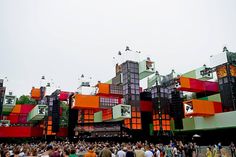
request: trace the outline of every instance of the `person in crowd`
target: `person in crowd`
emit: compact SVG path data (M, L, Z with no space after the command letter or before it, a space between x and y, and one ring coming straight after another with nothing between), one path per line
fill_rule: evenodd
M207 157L212 157L211 147L207 147L206 156Z
M183 141L178 141L177 146L176 145L178 153L178 157L183 157L184 155L184 146L182 142Z
M3 154L3 157L10 157L10 152L9 151L5 151Z
M37 156L37 154L38 154L36 149L34 148L32 148L30 152L30 156Z
M170 157L188 157L199 156L216 157L220 156L225 157L235 157L235 148L233 143L227 147L223 147L220 152L218 143L215 147L208 148L207 153L194 144L190 143L185 145L180 141L176 141L174 145L164 145L160 143L158 144L151 143L147 141L142 143L142 142L133 143L129 142L123 143L118 143L112 142L108 143L102 142L88 142L82 141L74 142L69 142L65 141L61 142L52 141L49 145L47 142L13 144L11 143L0 143L0 157L10 156L11 157L17 156L22 157L28 156L30 157L34 156L51 157L83 157L84 155L89 157L93 155L85 155L93 152L90 151L93 151L95 155L92 156L103 157L120 157L165 157L163 156ZM178 155L176 155L176 148L177 152ZM93 150L90 150L92 146ZM145 147L145 143L147 144ZM196 154L195 151L196 148Z
M50 144L49 144L46 149L46 151L40 156L45 157L50 157L51 154L53 150L53 146Z
M161 154L160 149L158 144L156 147L156 148L155 152L154 157L161 157Z
M169 145L172 147L175 145L173 141L171 139Z
M189 148L187 144L185 144L184 147L184 157L188 157L189 155Z
M220 151L221 153L221 157L230 157L230 156L227 152L225 148L222 147Z
M123 148L118 151L117 153L117 157L126 157L126 153L127 149L124 145Z
M145 148L145 157L154 157L153 153L150 151L150 149L149 145L146 145Z
M156 150L154 144L150 144L149 148L150 146L150 150L153 154L154 155Z
M70 153L71 152L67 149L69 148L64 148L63 155L63 157L69 157Z
M188 154L185 155L188 157L192 157L194 149L193 145L194 144L190 142L188 145Z
M72 146L69 157L78 157L76 154L76 149L73 147Z
M213 149L212 153L213 157L217 157L218 155L218 148L216 144L215 144L213 148Z
M129 144L127 147L126 157L135 157L135 155L133 151L131 146Z
M112 157L112 154L110 150L109 151L110 145L107 143L106 142L104 149L103 148L99 154L99 157Z
M198 155L198 147L196 143L193 143L192 156L193 157L197 157Z
M142 149L141 150L142 146L139 142L137 145L137 148L134 152L136 157L145 157L145 153Z
M165 157L173 157L172 148L170 144L166 146L165 151Z
M174 157L178 157L178 151L175 145L174 147L173 145L172 149L172 153Z
M221 150L222 148L221 142L219 142L218 145L218 149Z
M230 145L229 148L230 146L231 155L232 157L236 157L236 150L235 146L233 142L232 141Z
M60 149L56 146L57 147L54 147L53 151L50 156L51 157L60 157L61 156L59 150Z
M88 150L85 154L84 157L96 157L96 154L93 149L95 148L92 146L90 146Z
M14 157L19 157L20 151L19 147L16 147L13 152L14 153Z
M112 157L116 157L114 148L112 147L111 146L110 150L112 154Z

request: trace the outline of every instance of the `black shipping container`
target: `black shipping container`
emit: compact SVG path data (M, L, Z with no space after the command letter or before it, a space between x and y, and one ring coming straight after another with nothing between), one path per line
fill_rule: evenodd
M140 95L140 100L142 100L151 101L152 99L152 97L151 92L141 92Z

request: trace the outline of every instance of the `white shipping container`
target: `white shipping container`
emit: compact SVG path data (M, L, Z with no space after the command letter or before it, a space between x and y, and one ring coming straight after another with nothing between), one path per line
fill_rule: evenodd
M131 118L131 107L130 105L120 104L118 105L117 105L112 108L113 110L113 119L119 119L123 120L121 119Z
M95 95L97 91L97 88L95 87L90 87L82 86L80 87L79 87L77 91L79 93L77 94L88 95Z
M211 56L210 57L210 67L212 67L212 68L223 64L228 62L227 57L227 53L225 52L221 52L221 53Z

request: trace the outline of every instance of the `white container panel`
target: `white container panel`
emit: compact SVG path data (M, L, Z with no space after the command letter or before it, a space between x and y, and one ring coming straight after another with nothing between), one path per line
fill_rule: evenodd
M221 65L225 63L227 63L228 59L227 61L227 53L223 52L220 53L212 56L210 56L210 65L211 67L215 67Z

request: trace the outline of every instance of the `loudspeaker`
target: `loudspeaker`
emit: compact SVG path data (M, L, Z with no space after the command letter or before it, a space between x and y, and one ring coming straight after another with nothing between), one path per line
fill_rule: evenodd
M183 129L183 125L182 118L184 117L183 104L183 98L181 98L181 93L178 91L172 91L171 94L171 109L170 114L171 112L171 117L175 118L174 119L175 127L175 129Z
M59 132L59 127L60 129L59 125L60 121L60 115L59 111L60 113L60 107L59 109L60 105L60 101L58 100L53 100L52 115L52 132Z
M75 131L74 130L76 126L77 128L78 114L78 110L75 110L71 109L71 108L73 101L72 94L69 98L69 112L68 127L68 136L69 140L73 140L75 135Z

